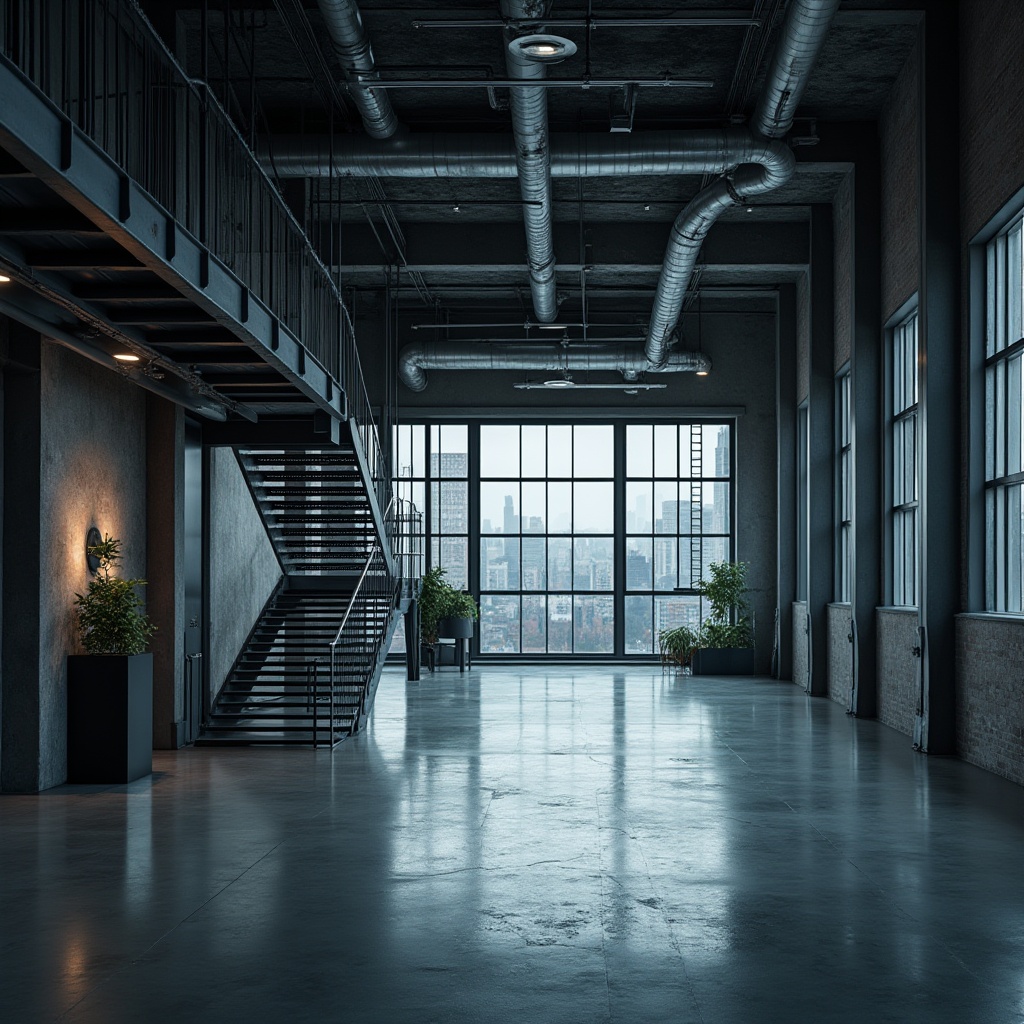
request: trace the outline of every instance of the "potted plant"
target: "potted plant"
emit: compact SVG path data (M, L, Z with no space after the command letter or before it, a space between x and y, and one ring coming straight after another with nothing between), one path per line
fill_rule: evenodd
M152 772L152 656L144 650L155 629L145 612L138 588L147 585L144 579L124 579L115 572L121 557L121 542L107 535L99 542L87 545L87 555L98 564L85 594L76 593L80 639L87 654L68 656L68 773L70 782L127 782Z
M670 629L662 629L658 635L659 650L663 663L673 663L686 674L690 673L692 659L694 654L700 645L700 633L689 626L684 624Z
M421 642L427 649L428 660L432 662L436 644L440 637L457 640L457 654L460 667L464 664L465 643L473 636L475 620L479 617L479 607L472 595L455 589L446 580L446 568L436 567L424 574L419 595Z
M700 632L700 649L695 660L695 670L703 674L754 674L754 646L752 620L748 615L746 576L749 562L712 562L709 567L710 579L698 581L696 588L709 607L709 614L702 622Z

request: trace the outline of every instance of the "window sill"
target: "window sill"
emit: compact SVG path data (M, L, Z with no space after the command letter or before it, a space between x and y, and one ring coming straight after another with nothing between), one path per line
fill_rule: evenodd
M987 612L976 612L958 613L953 617L956 619L978 620L982 621L1006 623L1012 623L1016 622L1024 625L1024 612Z

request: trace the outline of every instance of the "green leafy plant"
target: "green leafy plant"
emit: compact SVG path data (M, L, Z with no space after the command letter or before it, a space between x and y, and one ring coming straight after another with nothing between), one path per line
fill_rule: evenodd
M98 655L131 655L143 653L149 638L157 629L141 610L144 606L135 588L147 585L145 579L124 579L114 575L117 564L121 560L120 541L106 534L100 543L88 546L88 553L99 560L97 575L90 582L86 594L77 594L75 603L78 607L78 622L82 643L88 653Z
M753 646L753 635L751 621L747 614L746 587L747 562L712 562L709 567L710 579L698 581L696 588L710 606L710 613L702 624L700 632L700 646L707 648L744 648Z
M472 595L455 589L445 579L447 571L444 567L435 567L425 573L422 579L419 599L421 640L425 643L435 643L437 639L437 627L440 620L446 618L461 618L478 619L480 609Z
M686 625L681 625L674 628L661 630L658 635L659 650L663 660L670 660L681 666L689 665L694 652L702 645L700 632Z
M452 590L446 596L443 604L444 610L442 618L456 618L476 620L479 616L479 608L473 596L467 592Z

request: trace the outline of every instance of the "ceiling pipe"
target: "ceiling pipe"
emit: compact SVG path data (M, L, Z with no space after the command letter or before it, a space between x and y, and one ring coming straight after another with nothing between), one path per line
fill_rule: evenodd
M713 183L697 195L678 216L672 227L654 300L645 351L652 364L658 365L668 357L670 343L704 239L719 215L731 205L744 205L751 196L773 190L786 182L795 171L795 159L790 151L788 168L777 168L774 172L766 166L748 166L745 160L732 175ZM790 128L811 71L839 5L839 0L791 0L766 76L766 82L752 122L751 140L754 145L769 146Z
M322 15L335 52L343 69L353 102L358 109L367 133L373 138L384 139L394 135L400 125L386 91L373 86L379 77L368 35L363 25L360 11L354 0L317 0Z
M534 311L540 322L550 322L556 318L558 310L556 288L552 217L552 193L548 136L547 98L545 88L523 87L510 89L510 107L515 148L515 160L522 199L531 292ZM506 33L506 66L510 80L540 81L546 78L546 64L526 58L523 52L510 45L518 33L510 31ZM516 20L542 18L546 11L546 0L501 0L502 17Z
M559 373L565 371L620 372L626 381L635 381L640 373L650 371L671 373L680 372L709 372L712 360L705 354L697 352L672 352L660 367L652 367L639 344L594 342L574 343L570 345L482 341L449 341L445 342L418 342L404 347L399 354L398 370L401 380L413 391L422 392L427 386L426 370L541 371Z
M339 136L332 140L326 136L275 138L272 160L268 154L264 159L278 178L340 176L394 178L515 178L518 174L515 143L505 134L412 133L381 142L358 135ZM549 169L552 177L664 176L669 175L723 173L743 163L762 163L776 175L791 173L792 156L787 144L754 138L746 128L715 130L619 133L557 133L549 135Z

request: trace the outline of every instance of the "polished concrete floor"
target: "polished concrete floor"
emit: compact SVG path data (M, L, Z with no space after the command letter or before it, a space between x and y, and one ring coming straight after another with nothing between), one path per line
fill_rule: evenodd
M840 1021L1017 1024L1024 1019L1024 790L955 760L915 756L905 738L873 722L854 722L835 705L774 681L664 678L656 668L500 668L439 672L414 685L388 670L368 733L329 752L294 750L187 750L157 755L153 778L118 787L63 787L35 797L0 797L0 1022L97 1022L600 1022L744 1024Z

